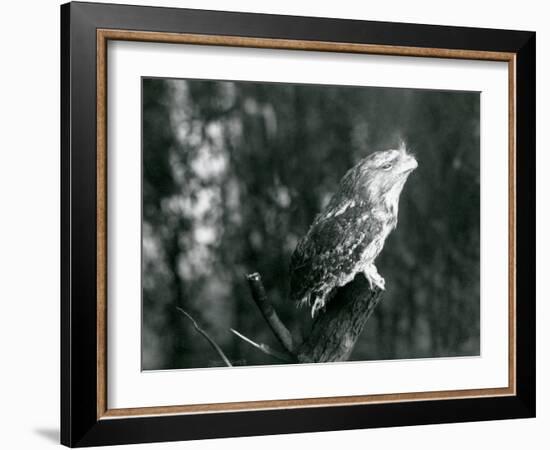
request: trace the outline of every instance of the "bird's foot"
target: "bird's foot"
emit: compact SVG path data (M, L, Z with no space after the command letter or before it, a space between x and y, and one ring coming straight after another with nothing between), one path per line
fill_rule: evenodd
M383 277L379 274L375 265L371 264L365 268L364 272L363 272L368 282L371 289L375 286L382 290L385 290L385 281Z

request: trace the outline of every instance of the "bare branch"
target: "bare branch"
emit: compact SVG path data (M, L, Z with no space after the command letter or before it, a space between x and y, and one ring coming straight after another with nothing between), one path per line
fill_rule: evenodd
M291 334L279 318L276 312L268 299L259 273L254 273L246 276L252 295L253 299L259 308L264 318L283 347L290 355L294 356L294 342Z
M207 332L203 330L193 318L193 317L180 307L175 308L182 313L186 317L191 321L194 327L197 331L199 333L205 338L218 354L224 362L229 368L233 366L230 361L216 342L209 336Z
M262 343L257 343L235 330L231 328L230 331L243 340L261 351L280 360L289 363L297 361L291 359L288 355L273 349L267 345Z

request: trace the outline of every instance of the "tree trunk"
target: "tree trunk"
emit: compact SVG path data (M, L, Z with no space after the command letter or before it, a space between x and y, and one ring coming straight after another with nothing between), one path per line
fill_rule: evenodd
M329 301L325 310L319 311L312 325L311 331L296 352L298 360L303 363L312 362L327 362L344 361L348 359L368 319L376 306L382 298L382 291L376 287L372 289L363 274L358 274L353 281L338 290L337 294Z

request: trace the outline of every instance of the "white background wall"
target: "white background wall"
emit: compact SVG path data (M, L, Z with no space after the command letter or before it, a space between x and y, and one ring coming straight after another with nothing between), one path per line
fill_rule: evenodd
M41 449L58 443L59 402L59 8L59 0L7 1L2 6L0 92L0 431L0 449ZM533 30L537 32L537 149L537 230L537 301L538 415L537 419L308 434L147 445L135 448L237 449L320 448L333 447L387 449L399 448L448 449L480 448L515 449L522 447L536 449L549 448L550 443L549 328L549 284L544 282L550 266L543 253L550 251L548 231L550 224L545 195L550 195L550 176L545 173L550 165L549 140L542 127L548 124L549 80L550 31L545 3L537 0L486 2L467 0L452 3L423 0L310 2L293 0L259 1L248 0L144 1L134 0L130 3L212 9L454 25Z

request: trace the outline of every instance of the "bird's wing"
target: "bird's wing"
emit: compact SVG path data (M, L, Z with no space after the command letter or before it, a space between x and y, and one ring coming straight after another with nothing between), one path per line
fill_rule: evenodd
M357 263L361 259L366 248L382 230L383 224L369 213L368 209L360 206L350 206L335 214L327 213L319 215L307 234L298 244L291 258L290 271L290 299L297 301L309 301L309 297L324 285L335 284L337 280L353 271Z

